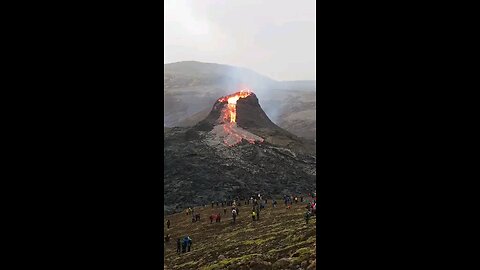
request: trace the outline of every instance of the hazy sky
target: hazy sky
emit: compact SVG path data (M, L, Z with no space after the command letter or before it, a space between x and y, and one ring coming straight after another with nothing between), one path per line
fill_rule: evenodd
M248 68L276 80L316 80L315 74L316 56L316 36L315 32L316 12L315 0L165 0L165 12L164 63L168 63L191 60L232 65Z

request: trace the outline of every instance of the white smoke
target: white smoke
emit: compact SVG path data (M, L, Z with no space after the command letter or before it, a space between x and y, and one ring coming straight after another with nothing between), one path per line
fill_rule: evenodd
M276 81L245 68L229 67L226 70L226 75L221 78L221 83L226 89L224 95L228 95L240 90L247 88L256 94L260 105L269 118L275 123L277 124L279 116L282 114L283 108L282 98L286 96L286 92L280 88L280 82Z

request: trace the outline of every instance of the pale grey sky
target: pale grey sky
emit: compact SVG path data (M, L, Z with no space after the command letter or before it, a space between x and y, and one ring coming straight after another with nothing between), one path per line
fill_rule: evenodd
M277 80L316 80L315 74L316 56L316 7L315 0L165 0L164 63L193 60L198 61L232 65L248 68Z

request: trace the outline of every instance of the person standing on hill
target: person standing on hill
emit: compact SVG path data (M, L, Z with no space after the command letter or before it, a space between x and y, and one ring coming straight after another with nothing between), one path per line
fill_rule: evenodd
M191 240L188 235L183 239L182 248L182 253L185 253L187 251L187 247L189 246Z
M225 206L224 211L225 216L226 215L227 209Z
M236 218L237 214L235 209L233 209L232 212L233 223L237 222L236 221Z
M171 220L167 219L167 223L166 223L167 225L167 229L169 229L170 225L170 221Z
M300 197L300 202L303 202L303 196Z
M181 239L182 253L185 253L186 251L186 243L185 239Z
M258 204L256 207L255 213L256 211L256 219L259 220L260 212L260 208Z
M307 223L308 225L308 222L310 218L311 214L310 215L310 211L307 211L305 214L306 225Z
M219 206L219 202L217 200L216 202L216 206L218 207Z
M256 212L254 211L252 211L252 220L255 221L256 219Z
M218 224L221 220L221 216L219 212L216 217L216 222L218 222Z
M215 218L213 214L211 214L209 218L210 218L211 224L212 224L214 218Z
M214 205L214 201L211 202L211 206L213 209Z
M181 242L179 237L177 240L177 248L176 252L179 254L181 251Z
M189 253L192 246L192 240L189 236L188 239L188 244L187 242L188 246L188 250L187 250Z

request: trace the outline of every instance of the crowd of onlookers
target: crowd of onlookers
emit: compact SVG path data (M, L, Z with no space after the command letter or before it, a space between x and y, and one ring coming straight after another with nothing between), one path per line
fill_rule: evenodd
M253 222L259 220L260 216L260 211L265 208L268 203L268 199L264 199L261 194L254 196L252 196L248 199L244 199L236 198L232 200L214 201L210 202L213 209L215 206L224 208L224 215L227 215L227 206L231 207L232 223L236 223L236 219L239 214L239 207L244 201L244 205L252 205L252 210L251 214ZM285 195L283 197L286 208L290 209L293 203L297 204L305 202L307 211L304 215L307 225L311 216L316 215L316 191L311 193L305 198L303 196ZM177 253L184 253L190 251L192 244L192 240L188 235L183 238L177 238ZM192 215L192 224L200 220L200 213L195 213L191 207L185 209L186 216ZM209 218L212 225L213 221L217 223L221 222L221 213L212 213ZM272 199L272 207L277 208L277 203L275 199ZM171 237L169 233L165 238L165 242L169 242ZM168 219L166 223L168 229L170 229L170 220ZM202 206L206 208L207 204Z

